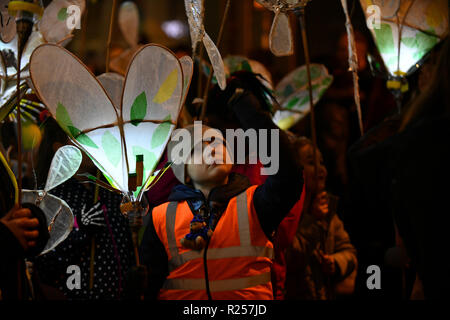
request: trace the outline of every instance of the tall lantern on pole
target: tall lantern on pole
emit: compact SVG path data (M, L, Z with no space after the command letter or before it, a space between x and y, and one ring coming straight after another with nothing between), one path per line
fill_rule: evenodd
M389 74L387 85L396 98L398 107L400 112L402 96L408 89L407 76L412 74L421 66L427 55L448 33L449 5L447 0L393 0L389 1L383 0L359 0L365 13L368 25Z

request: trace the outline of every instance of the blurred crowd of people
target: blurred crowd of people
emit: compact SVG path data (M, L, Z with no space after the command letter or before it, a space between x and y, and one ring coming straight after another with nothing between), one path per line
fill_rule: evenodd
M140 260L145 269L135 267L136 259L127 220L120 212L121 196L85 183L77 175L51 192L67 202L74 213L76 222L68 238L54 250L42 256L30 256L25 253L38 237L37 222L30 209L15 207L7 172L2 173L2 197L0 232L0 288L3 299L25 298L32 295L36 299L250 299L311 300L350 299L414 299L447 297L450 283L448 259L445 259L447 219L446 198L449 175L450 100L448 39L435 48L423 66L410 80L410 92L404 96L400 113L384 79L374 76L366 56L372 53L368 41L362 34L356 33L359 60L360 92L365 135L360 136L353 94L352 76L348 69L346 35L339 39L335 56L325 62L334 78L333 84L316 107L317 145L312 142L309 115L288 131L280 133L280 171L272 176L260 175L261 163L230 166L223 165L211 170L194 164L168 170L147 196L150 209L141 232ZM229 128L276 129L271 119L272 107L266 98L265 90L257 75L242 71L230 75L225 92L214 86L210 91L203 124L223 132ZM52 157L58 148L70 142L55 120L43 112L41 125L42 140L24 155L24 189L37 189L44 184ZM14 123L2 123L2 152L14 171L18 172ZM69 289L66 284L68 265L78 265L81 270L82 289ZM182 127L192 122L201 111L189 98L179 121ZM380 268L381 289L370 289L367 283L372 265ZM91 160L84 156L79 172L97 175L97 170ZM198 235L204 240L194 248L181 245L181 239L197 239ZM195 222L205 226L210 233L196 233ZM197 74L192 81L190 96L196 94ZM240 245L241 251L231 253L223 249ZM170 160L170 154L166 152L158 167ZM248 222L247 231L241 231L242 219ZM224 140L224 154L233 152ZM222 279L238 280L224 286ZM243 245L245 233L248 237L247 248ZM86 219L87 215L101 218Z

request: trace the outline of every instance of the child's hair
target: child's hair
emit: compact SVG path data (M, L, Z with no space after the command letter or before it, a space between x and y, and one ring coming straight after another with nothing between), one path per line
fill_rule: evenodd
M309 138L305 137L301 136L303 137L299 137L293 142L295 150L299 153L301 148L302 148L307 145L309 145L313 147L313 143Z

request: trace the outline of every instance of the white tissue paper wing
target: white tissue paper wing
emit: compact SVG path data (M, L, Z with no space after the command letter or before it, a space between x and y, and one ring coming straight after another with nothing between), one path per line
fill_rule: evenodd
M44 212L47 222L47 228L54 219L54 223L49 233L50 237L46 245L40 255L44 254L55 248L60 243L68 237L73 227L74 219L72 211L65 201L51 194L46 194L43 200L40 202L39 207ZM43 191L27 190L22 190L22 202L35 204L40 195Z
M139 14L137 6L132 1L127 1L122 3L119 10L118 19L119 26L122 33L126 41L130 47L136 47L138 43L139 19Z
M78 148L74 146L67 145L58 149L55 154L52 160L44 190L47 192L71 178L78 170L82 161L82 156L81 152Z

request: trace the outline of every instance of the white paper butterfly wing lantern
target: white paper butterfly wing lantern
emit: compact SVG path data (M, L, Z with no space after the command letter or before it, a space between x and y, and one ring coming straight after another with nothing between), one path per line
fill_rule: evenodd
M39 29L47 43L57 43L62 40L67 38L73 31L77 27L76 22L79 22L85 9L85 0L53 0L46 8L39 24Z
M121 4L119 11L118 17L118 21L119 27L123 36L129 47L123 51L120 55L111 59L110 64L110 69L123 75L125 75L129 64L134 55L139 47L138 43L139 39L139 25L140 21L138 8L134 3L130 1L126 1Z
M179 59L179 60L181 64L183 72L183 99L181 104L182 106L185 102L187 96L191 81L193 73L194 64L192 60L189 56L184 56Z
M121 150L122 146L118 120L117 112L105 91L90 71L70 52L58 46L50 44L46 44L37 48L32 55L30 67L32 80L38 94L61 127L82 150L86 152L103 173L112 186L122 191L127 190L123 175L125 165Z
M226 87L226 74L223 60L218 49L207 33L205 31L203 23L204 13L204 0L185 0L185 9L188 20L193 51L193 53L201 40L204 45L213 68L218 84L223 91Z
M182 67L178 59L171 52L164 48L156 45L149 45L142 48L135 56L131 63L126 77L123 95L122 108L129 172L136 173L136 156L143 156L143 172L142 182L144 186L158 163L177 121L183 98L183 74ZM138 183L136 193L140 191L142 185Z
M8 9L8 4L10 0L0 0L0 10L1 18L0 33L1 41L5 42L6 43L10 42L15 37L16 33L16 28L15 17L11 17L9 14Z
M272 53L277 56L285 56L292 55L294 49L292 32L289 20L288 12L299 6L305 6L311 0L255 0L269 10L273 11L275 15L271 28L269 36L269 46Z
M73 146L68 145L63 147L59 148L56 153L52 160L46 183L44 189L47 192L53 189L66 181L72 177L76 173L80 166L82 161L82 155L79 149Z
M118 19L120 29L126 41L131 48L135 48L138 44L139 39L139 21L140 21L138 8L132 1L127 1L122 3L119 10Z
M82 155L79 149L73 146L63 146L57 150L52 160L44 190L22 190L22 203L32 203L38 206L44 212L46 219L50 237L41 254L44 254L54 248L67 237L73 227L74 219L72 211L65 201L55 196L48 193L51 190L71 178L78 170L82 161Z
M50 237L46 245L40 254L44 254L53 249L69 235L73 227L74 221L73 213L65 201L48 193L45 197L45 201L40 202L39 207L44 213L47 220L47 225L54 221L51 231L49 233ZM22 190L22 203L36 203L40 195L39 191L29 190Z

